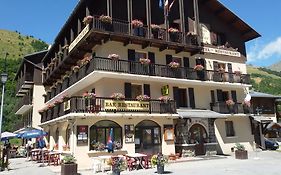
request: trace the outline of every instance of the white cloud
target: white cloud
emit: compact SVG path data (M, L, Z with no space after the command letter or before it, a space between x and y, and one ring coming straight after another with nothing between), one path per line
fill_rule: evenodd
M269 59L274 56L279 57L281 56L281 37L278 37L277 39L268 43L264 45L260 45L258 42L254 43L254 45L249 48L248 57L248 62L253 62L261 60L265 60Z

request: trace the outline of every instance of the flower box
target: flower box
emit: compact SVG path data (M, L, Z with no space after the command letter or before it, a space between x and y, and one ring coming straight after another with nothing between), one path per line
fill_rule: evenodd
M151 60L147 58L140 58L139 60L141 64L146 64L146 65L150 64Z
M95 98L96 96L96 94L94 93L85 92L84 94L83 92L83 97L86 98Z
M108 57L109 58L116 61L117 60L119 60L120 56L117 54L109 54Z
M86 24L84 25L89 24L93 21L93 16L86 16L85 18L84 16L83 23Z
M194 70L199 71L201 71L205 68L201 65L195 65L194 68Z
M233 100L231 99L230 99L225 102L227 106L233 106L235 104Z
M146 101L150 100L150 97L147 95L140 95L135 98L139 101Z
M121 93L113 93L110 97L116 100L121 100L125 99L125 96Z
M141 20L134 19L134 21L133 19L131 23L133 28L138 28L143 27L143 22L139 21Z
M169 67L173 68L177 68L181 65L177 62L172 61L171 63L170 61L169 65L168 63Z
M78 72L80 67L79 66L75 66L72 68L73 72L76 72L74 73Z
M103 23L112 24L112 18L110 16L102 15L99 17L99 20Z

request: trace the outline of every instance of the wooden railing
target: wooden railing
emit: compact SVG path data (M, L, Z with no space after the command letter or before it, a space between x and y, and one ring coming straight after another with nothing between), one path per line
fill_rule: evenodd
M16 108L15 106L14 110L16 113L22 106L27 105L32 105L32 97L28 96L30 95L26 95L20 99L16 105Z
M23 85L24 85L26 81L31 82L33 82L33 76L24 74L24 76L17 80L16 92L18 93L22 86Z
M138 112L147 113L157 113L161 114L165 113L174 114L176 113L176 106L175 101L169 101L165 102L160 100L153 100L145 101L149 103L148 104L147 108L143 108L143 110L139 110L138 108L134 109L135 108L122 108L110 109L105 107L105 101L107 100L112 101L118 103L122 102L122 100L115 100L111 98L101 97L90 98L78 97L73 97L69 99L69 102L65 100L64 103L59 104L55 105L55 107L48 109L48 110L41 113L41 122L45 122L70 113L87 113L110 112L116 113L123 112L130 112L134 113ZM123 100L129 103L130 102L137 102L136 99L125 99Z
M250 114L254 111L249 107L245 107L247 106L242 105L242 103L236 103L233 105L228 106L225 102L216 102L214 103L210 103L211 110L219 113L226 114L236 114L241 113L246 114Z

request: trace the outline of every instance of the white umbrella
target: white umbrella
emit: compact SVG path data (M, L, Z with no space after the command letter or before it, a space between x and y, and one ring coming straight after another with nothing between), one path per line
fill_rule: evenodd
M3 140L16 137L18 135L10 132L3 132L1 135L1 140Z

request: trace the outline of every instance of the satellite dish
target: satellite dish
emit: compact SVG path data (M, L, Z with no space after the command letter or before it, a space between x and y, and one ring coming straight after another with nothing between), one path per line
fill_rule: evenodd
M244 100L246 101L250 101L251 99L251 95L249 94L247 94Z

